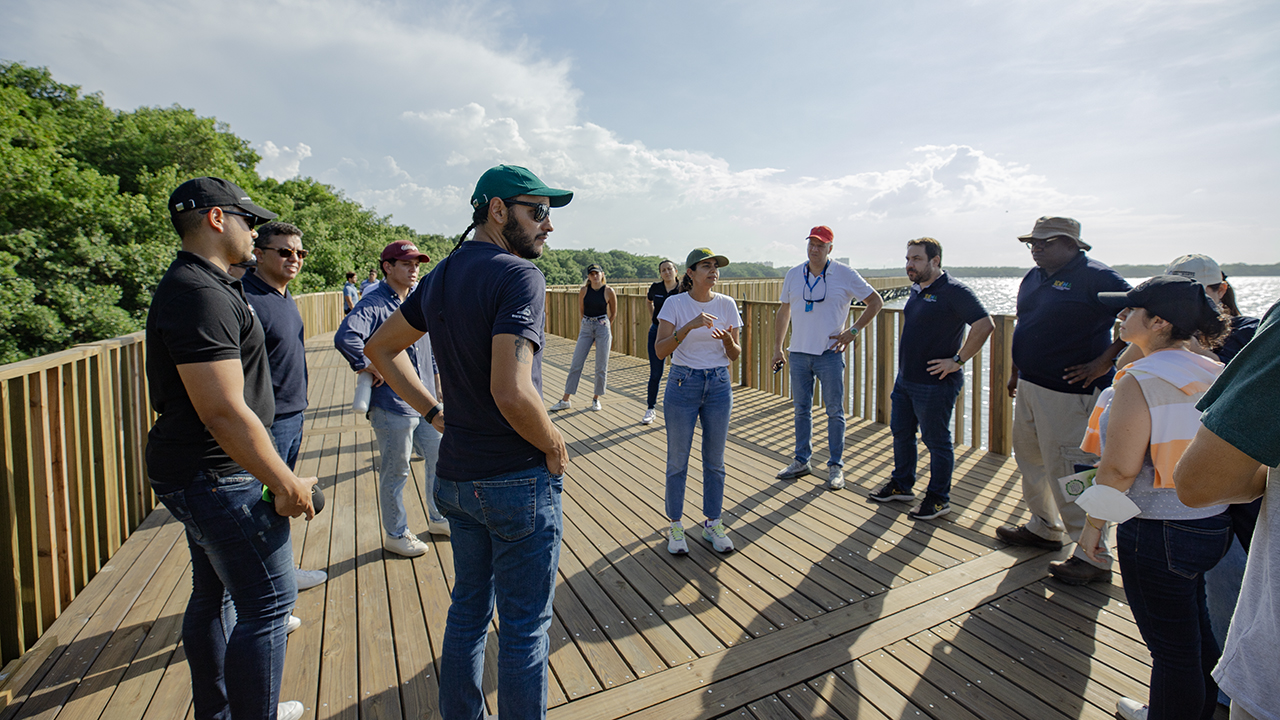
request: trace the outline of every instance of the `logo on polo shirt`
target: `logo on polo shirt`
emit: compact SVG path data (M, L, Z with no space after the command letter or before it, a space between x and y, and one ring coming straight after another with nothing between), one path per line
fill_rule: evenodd
M919 295L920 299L926 302L935 303L938 301L938 295L931 293L923 293Z
M1071 281L1061 280L1055 280L1052 286L1053 289L1061 291L1070 291L1072 287Z
M512 318L527 322L532 320L532 311L531 306L527 305L511 315Z

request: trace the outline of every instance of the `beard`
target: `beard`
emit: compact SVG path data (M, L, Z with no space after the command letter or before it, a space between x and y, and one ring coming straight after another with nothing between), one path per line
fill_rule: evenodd
M538 258L542 255L542 249L537 246L535 236L528 232L522 230L515 217L512 213L502 229L502 234L508 245L511 252L522 258L531 260Z

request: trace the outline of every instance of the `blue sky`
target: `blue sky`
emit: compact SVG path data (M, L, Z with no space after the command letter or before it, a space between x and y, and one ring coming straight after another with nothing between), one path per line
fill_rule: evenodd
M1015 2L597 2L562 0L554 4L230 0L0 0L7 19L0 28L0 58L49 67L58 79L100 92L113 108L178 104L224 121L265 156L259 172L276 177L310 175L422 232L456 234L468 225L470 191L480 172L499 161L527 165L553 184L577 190L574 203L553 215L552 247L618 248L682 258L693 246L709 246L736 259L798 264L809 226L828 224L836 231L836 252L860 267L898 266L905 240L929 234L943 241L947 265L1030 265L1028 253L1014 240L1044 214L1072 214L1104 263L1162 262L1185 252L1208 252L1222 262L1280 262L1275 206L1280 191L1280 5L1274 2Z

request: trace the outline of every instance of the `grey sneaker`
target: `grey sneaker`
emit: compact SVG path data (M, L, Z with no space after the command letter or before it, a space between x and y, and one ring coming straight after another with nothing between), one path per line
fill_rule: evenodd
M322 570L309 570L295 569L295 577L298 591L301 591L324 584L327 580L327 573Z
M440 535L446 537L451 537L451 528L447 519L441 518L438 520L428 518L428 533L432 535Z
M302 717L305 708L301 702L295 701L278 702L277 711L277 716L278 720L298 720Z
M553 412L568 409L571 407L571 402L568 400L562 400L550 406L549 410Z
M704 523L702 534L703 538L711 542L715 550L720 553L726 553L731 552L734 548L732 540L728 538L724 527L720 519L716 519L713 523L709 524Z
M599 398L594 398L590 408L591 411L602 411L602 406L601 402Z
M676 555L684 554L688 554L688 547L685 533L681 522L673 522L670 529L668 548L669 553Z
M779 479L789 480L798 478L811 473L811 467L807 462L803 463L795 460L793 463L777 473L775 477Z
M829 476L827 484L827 488L834 491L844 489L845 485L845 479L842 467L833 465L828 468Z
M654 408L648 408L645 413L641 421L641 425L649 425L654 421L656 413Z
M384 548L388 551L406 557L417 557L423 555L428 552L429 546L411 533L407 533L403 536L399 537L387 537L384 541Z
M892 481L886 483L880 488L868 496L871 500L879 502L901 501L908 502L915 499L915 494L909 491L903 491L897 488Z

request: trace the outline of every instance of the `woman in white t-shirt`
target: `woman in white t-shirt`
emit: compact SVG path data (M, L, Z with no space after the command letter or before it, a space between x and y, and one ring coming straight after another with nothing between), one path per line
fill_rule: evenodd
M659 327L654 348L659 358L673 357L663 400L668 442L665 504L671 527L667 549L673 554L687 554L688 548L682 521L687 470L695 424L701 418L702 429L703 501L704 522L701 535L721 554L734 550L721 521L725 476L724 454L733 399L728 365L739 357L738 329L743 324L734 299L711 291L718 278L718 269L729 264L728 259L703 247L690 252L679 294L667 298L658 317Z

